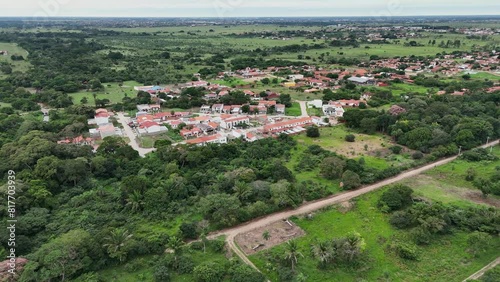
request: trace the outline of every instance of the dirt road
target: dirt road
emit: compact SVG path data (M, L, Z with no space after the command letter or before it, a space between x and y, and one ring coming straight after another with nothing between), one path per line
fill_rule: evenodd
M239 234L244 233L260 227L268 225L274 222L294 216L307 214L325 207L344 202L359 196L376 190L407 178L412 177L434 168L451 162L457 158L457 156L456 156L438 161L413 170L402 173L396 176L382 181L372 185L366 186L357 190L344 192L324 199L308 203L296 209L276 213L227 229L212 234L208 237L213 238L220 236L226 236L226 240L228 244L233 250L245 263L258 270L248 259L244 253L235 245L234 238ZM496 145L500 142L497 140L481 147L485 148Z
M498 257L498 258L477 272L470 276L464 280L462 281L465 282L471 280L476 280L483 276L485 272L491 269L500 264L500 257Z

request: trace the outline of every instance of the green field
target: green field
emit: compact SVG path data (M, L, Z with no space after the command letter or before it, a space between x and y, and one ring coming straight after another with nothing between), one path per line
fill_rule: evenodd
M285 113L285 115L290 116L301 116L302 114L300 104L298 102L294 102L293 104L292 102L292 107L288 108L286 108Z
M407 236L406 232L393 229L388 222L388 215L379 211L375 206L382 191L379 191L362 196L355 200L355 207L344 215L335 208L315 214L312 220L302 218L294 220L296 224L306 231L307 236L297 239L299 250L304 256L299 258L298 268L297 272L305 275L311 281L460 281L492 261L499 254L495 251L500 247L500 239L496 238L491 248L476 258L472 257L466 250L467 234L457 231L451 235L446 235L427 246L418 247L419 261L408 261L401 259L387 249L387 244L396 239L403 239ZM343 236L352 231L359 232L366 242L366 257L363 263L357 267L340 266L336 267L329 267L325 270L318 270L316 260L311 256L310 245L318 240L325 240ZM272 264L268 263L270 258L278 256L283 258L284 244L249 257L272 281L277 281L277 275Z
M495 237L490 248L475 257L466 251L468 234L462 231L456 230L450 235L442 235L430 244L418 247L418 261L410 261L402 259L388 249L388 244L396 240L408 240L408 232L395 229L388 223L389 215L380 211L377 207L377 202L384 189L364 195L353 200L353 209L347 212L339 210L337 206L328 208L313 215L313 219L298 218L293 221L306 232L307 236L297 239L299 250L304 256L299 258L297 273L302 273L311 281L460 281L481 268L496 258L500 247L500 238ZM470 207L487 204L470 197L471 193L478 193L471 183L464 180L465 171L471 167L477 170L479 178L488 178L499 168L500 160L474 163L458 160L449 164L438 167L426 173L400 182L413 188L416 197L423 197L430 200L463 207ZM319 270L317 260L312 257L309 246L315 242L343 236L352 231L360 233L367 245L365 258L358 267L350 267L342 265ZM251 256L250 259L273 281L278 281L275 263L271 262L274 258L283 256L286 247L282 244L273 248ZM488 204L500 205L500 198L490 195ZM496 156L500 156L500 147L496 146L493 151ZM366 163L373 161L367 158Z
M0 50L3 51L8 51L8 55L6 56L0 56L0 62L6 62L10 64L11 64L13 72L14 71L26 72L31 66L31 64L29 63L27 58L29 54L28 52L14 43L6 43L0 42ZM23 56L25 60L21 61L13 61L11 58L12 55L21 55ZM0 77L1 79L3 75L3 73Z
M134 98L137 93L133 87L142 85L141 83L134 81L125 81L120 88L119 83L106 83L102 85L106 88L105 89L95 93L97 94L96 99L110 99L111 104L120 103L124 97ZM89 105L94 105L94 101L93 92L81 91L79 92L70 94L70 97L72 97L75 104L80 104L82 99L82 98L86 97Z

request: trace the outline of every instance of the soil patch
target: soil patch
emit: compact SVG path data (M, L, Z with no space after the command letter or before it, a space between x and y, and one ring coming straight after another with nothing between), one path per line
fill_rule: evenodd
M251 255L263 250L271 248L282 243L305 235L305 232L291 221L279 221L268 225L236 236L235 241L237 244L246 255ZM263 234L267 231L270 235L267 241L263 238Z

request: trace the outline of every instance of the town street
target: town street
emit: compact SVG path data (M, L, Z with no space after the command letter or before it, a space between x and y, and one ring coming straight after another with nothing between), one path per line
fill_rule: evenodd
M135 134L133 130L128 124L128 118L126 118L122 112L118 112L120 113L117 113L118 121L122 124L124 131L126 135L129 139L130 141L128 145L130 145L133 149L137 151L141 157L145 157L146 155L147 154L157 150L153 148L149 149L140 147L138 143L137 142Z
M309 116L307 112L307 102L305 101L297 101L299 102L302 114L301 116L303 117L307 117Z

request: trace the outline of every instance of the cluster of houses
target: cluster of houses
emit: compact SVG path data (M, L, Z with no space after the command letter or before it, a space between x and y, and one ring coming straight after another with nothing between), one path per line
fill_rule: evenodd
M110 120L113 115L114 114L106 109L96 109L94 119L88 120L88 124L96 127L89 129L90 136L95 139L103 139L110 136L122 136L122 132L120 128L116 128Z

